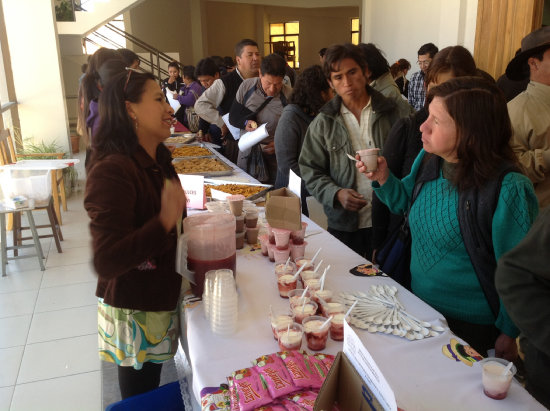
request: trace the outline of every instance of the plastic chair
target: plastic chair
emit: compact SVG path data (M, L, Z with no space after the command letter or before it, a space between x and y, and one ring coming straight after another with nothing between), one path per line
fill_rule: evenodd
M105 411L155 411L159 410L168 411L180 411L185 410L185 408L180 390L179 382L177 381L162 386L154 390L128 398L112 404L106 407Z

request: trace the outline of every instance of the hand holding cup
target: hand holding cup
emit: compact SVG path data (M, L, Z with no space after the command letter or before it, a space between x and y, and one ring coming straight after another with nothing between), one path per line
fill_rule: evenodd
M384 185L387 180L389 176L389 169L386 160L382 155L377 158L377 169L374 171L367 171L367 167L365 163L361 159L358 153L355 158L358 160L355 164L359 172L364 174L369 180L379 182L380 186Z

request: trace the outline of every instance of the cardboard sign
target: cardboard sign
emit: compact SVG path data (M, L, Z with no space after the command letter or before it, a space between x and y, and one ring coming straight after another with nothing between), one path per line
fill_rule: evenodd
M204 186L204 176L178 174L187 199L187 208L194 209L198 209L202 210L205 209L206 199L205 191Z
M301 213L300 198L286 188L282 188L268 192L266 201L265 214L267 220L271 227L286 229L294 231L301 229Z
M385 411L397 411L397 406L394 393L372 357L360 339L350 326L344 320L344 338L343 351L370 391L374 394L374 398L378 401Z

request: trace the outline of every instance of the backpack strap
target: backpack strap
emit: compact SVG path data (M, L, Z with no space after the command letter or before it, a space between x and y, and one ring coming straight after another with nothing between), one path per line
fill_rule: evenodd
M500 308L500 300L495 285L495 271L497 263L492 240L492 221L498 202L503 179L509 172L520 172L514 165L504 164L500 169L496 177L488 182L480 189L475 188L467 190L459 194L458 217L462 238L479 282L493 314L497 318Z

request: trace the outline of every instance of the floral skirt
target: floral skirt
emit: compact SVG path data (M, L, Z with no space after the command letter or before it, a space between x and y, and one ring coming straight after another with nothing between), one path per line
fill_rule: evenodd
M162 363L174 357L178 347L179 327L178 310L155 312L118 308L105 304L101 298L98 302L98 343L100 360L116 363L121 366L131 366L138 370L142 368L144 362Z

